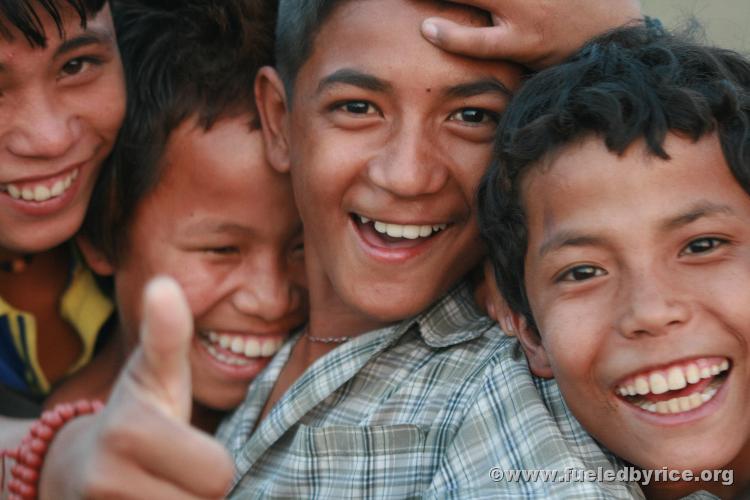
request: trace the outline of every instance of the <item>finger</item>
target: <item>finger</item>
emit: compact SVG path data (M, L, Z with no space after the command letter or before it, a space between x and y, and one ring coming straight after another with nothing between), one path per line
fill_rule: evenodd
M136 463L141 464L148 473L166 483L173 484L183 490L205 498L221 498L226 492L234 474L233 462L225 448L208 434L183 424L177 424L167 419L149 419L149 429L132 431L131 441L135 443L144 443L148 442L149 446L133 445L132 455Z
M163 409L170 415L184 422L188 422L190 417L191 395L189 353L192 336L193 322L191 312L179 285L171 278L157 277L147 285L144 293L143 312L141 330L141 349L134 354L129 370L134 380L146 390L146 395L152 397L157 406Z
M528 44L524 38L525 34L515 32L510 24L499 18L498 25L487 27L468 26L444 19L432 17L424 20L421 27L422 34L428 40L440 48L457 54L484 59L509 59L523 62L524 49Z

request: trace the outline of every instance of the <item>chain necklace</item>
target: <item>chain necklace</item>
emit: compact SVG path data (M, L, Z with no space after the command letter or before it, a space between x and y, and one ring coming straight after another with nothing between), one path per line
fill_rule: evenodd
M316 343L329 344L338 344L346 342L355 337L353 336L329 337L319 337L311 335L308 328L306 326L304 335L305 335L309 341Z

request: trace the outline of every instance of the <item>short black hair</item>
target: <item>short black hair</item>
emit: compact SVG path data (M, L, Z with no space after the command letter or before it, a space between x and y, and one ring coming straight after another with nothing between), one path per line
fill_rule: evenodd
M274 0L116 0L113 4L113 15L125 72L128 100L126 115L115 146L98 179L83 228L83 234L114 262L126 248L129 224L138 204L157 184L160 178L160 162L170 135L183 121L195 116L200 126L207 130L221 117L250 115L248 130L259 127L253 92L253 80L260 67L273 63L273 28L276 10Z
M337 6L351 0L279 0L277 21L275 33L276 39L276 68L284 84L288 96L292 95L293 87L298 71L311 54L314 40L323 24L328 18Z
M535 328L524 284L524 261L527 248L527 229L520 189L525 172L541 166L567 145L590 136L600 137L609 150L619 155L635 142L642 139L649 153L664 159L670 158L662 145L670 131L697 141L706 134L717 132L727 164L739 185L750 195L750 62L738 53L702 44L684 34L678 35L654 28L630 27L613 31L591 42L564 64L544 71L531 78L514 97L503 118L496 140L493 162L479 186L478 199L481 232L488 245L499 287L510 308L523 315L531 327Z
M0 36L12 42L13 38L10 26L14 27L20 31L31 45L35 47L46 47L47 36L45 32L40 14L50 16L55 23L59 36L63 37L64 33L61 9L67 6L72 7L80 18L81 26L85 28L87 19L100 11L108 0L0 0Z

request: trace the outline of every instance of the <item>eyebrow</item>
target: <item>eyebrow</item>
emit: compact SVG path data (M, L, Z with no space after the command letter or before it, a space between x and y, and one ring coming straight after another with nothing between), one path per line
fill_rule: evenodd
M679 228L689 224L699 219L723 214L726 215L735 215L735 212L729 206L705 201L707 202L698 202L683 212L664 220L660 225L661 232L668 232ZM601 246L605 244L605 239L596 236L584 235L574 231L561 231L543 243L538 251L540 257L553 251L565 247Z
M736 215L730 206L706 201L704 202L697 202L686 211L670 218L666 219L661 225L663 231L673 230L691 223L699 219L719 215Z
M514 94L500 81L494 78L484 78L477 81L455 85L447 88L443 93L449 98L467 98L482 94L493 93L500 94L508 99Z
M371 91L380 92L388 92L392 90L392 86L387 82L372 75L353 69L340 69L322 79L319 84L316 93L320 94L328 88L335 85L340 84L350 85Z
M114 40L110 33L97 30L90 30L82 34L74 37L70 39L64 40L56 50L53 57L57 58L82 47L93 45L102 45L108 47L112 47L114 44Z

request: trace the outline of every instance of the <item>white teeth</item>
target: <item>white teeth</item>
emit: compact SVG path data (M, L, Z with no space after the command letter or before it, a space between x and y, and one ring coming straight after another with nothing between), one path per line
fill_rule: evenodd
M242 338L238 337L235 337L232 341L230 347L231 351L238 354L244 354L244 350L245 344Z
M697 383L701 379L700 374L698 367L694 364L689 364L686 369L686 378L688 383L693 384Z
M261 352L260 342L255 339L248 339L245 343L244 354L248 357L258 357Z
M22 188L13 184L6 184L5 189L13 199L21 199L28 201L43 202L61 196L71 185L78 175L78 168L69 174L64 178L56 181L51 187L41 184L30 186L26 186Z
M658 395L666 392L669 390L668 386L667 381L664 376L659 373L653 373L649 376L649 380L651 388L651 392Z
M373 226L376 232L387 235L394 238L404 238L413 240L419 238L425 238L448 227L447 224L425 225L404 225L388 223L379 221L375 221L363 216L358 216L362 223L373 222Z
M220 348L229 351L244 358L270 357L278 351L283 343L282 339L266 339L260 340L259 338L242 335L218 334L213 331L206 331L200 336L205 345L210 347L209 351L219 360L232 364L248 364L247 358L243 363L238 363L228 360L234 360L238 356L230 356L221 352L216 349L217 344Z
M643 409L652 413L665 414L672 414L685 412L693 410L701 406L712 399L718 391L717 386L713 385L706 388L699 393L694 393L690 395L653 403L645 401L637 401L633 403Z
M647 378L640 376L635 379L635 385L637 394L644 395L649 393L649 384Z
M687 383L680 367L671 367L668 372L668 382L669 390L678 390L686 387Z
M656 370L648 374L639 375L618 386L615 390L620 396L630 396L652 394L663 394L669 391L681 390L691 384L695 384L704 379L712 378L729 369L730 365L729 360L725 359L707 366L698 367L698 363L693 362L686 365L674 365L666 371L662 370Z

